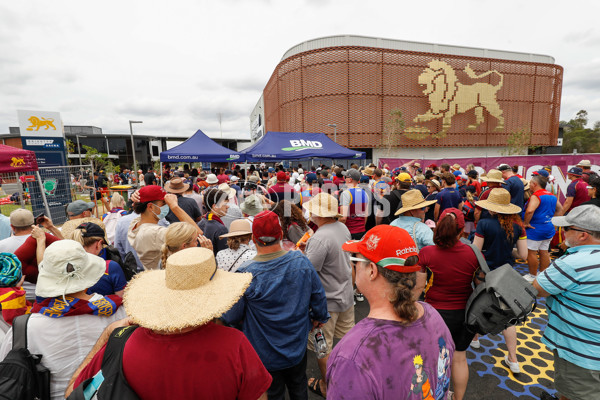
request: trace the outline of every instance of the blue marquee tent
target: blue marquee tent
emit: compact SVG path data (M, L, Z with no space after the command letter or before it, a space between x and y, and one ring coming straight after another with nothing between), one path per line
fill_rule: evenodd
M279 132L267 132L259 141L250 147L241 151L242 157L251 162L262 161L293 160L313 158L328 159L364 159L366 156L364 152L348 149L336 143L330 139L323 133L301 133Z
M215 142L199 129L196 133L184 142L167 151L163 151L160 155L160 162L235 162L243 160L240 153L222 146Z

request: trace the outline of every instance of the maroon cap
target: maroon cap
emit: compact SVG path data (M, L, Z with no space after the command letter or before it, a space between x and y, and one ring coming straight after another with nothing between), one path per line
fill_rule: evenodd
M287 174L283 171L279 171L278 173L277 171L276 177L277 181L284 182L286 182L288 179Z
M166 193L163 188L157 185L148 185L141 188L139 192L140 202L144 203L154 201L160 200L164 200Z
M462 212L462 211L459 210L455 208L446 208L442 213L439 218L438 222L442 220L445 216L449 214L453 214L455 216L455 220L458 227L460 229L464 228L465 224L464 216Z
M282 239L283 234L278 215L271 211L266 210L256 215L252 223L252 231L254 239L264 245L268 245L273 243Z

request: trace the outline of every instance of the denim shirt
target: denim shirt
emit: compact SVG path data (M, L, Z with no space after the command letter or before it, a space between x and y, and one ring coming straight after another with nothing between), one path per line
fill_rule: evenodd
M256 351L268 371L276 371L297 365L302 359L306 351L308 334L312 327L311 319L325 323L329 318L325 293L318 275L307 257L298 251L274 253L276 258L258 255L255 260L239 268L236 272L250 272L253 276L252 282L239 302L220 318L229 325L242 321L242 330Z
M419 249L430 245L434 245L433 238L433 230L420 221L422 220L416 217L400 215L389 225L398 227L406 230L413 239ZM414 229L414 236L413 233L413 227Z

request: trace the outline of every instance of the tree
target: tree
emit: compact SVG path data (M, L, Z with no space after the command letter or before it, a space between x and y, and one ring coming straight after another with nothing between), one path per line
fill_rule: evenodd
M399 145L401 136L404 131L405 123L402 117L402 112L398 109L392 109L389 113L389 118L384 122L384 126L382 138L382 143L384 147L388 149L388 157L392 147Z
M528 149L532 148L533 149L538 146L531 146L532 135L531 132L525 129L520 129L520 130L510 133L507 139L507 148L501 151L501 154L506 156L513 155L519 155L528 154Z
M566 124L563 139L562 153L571 153L575 150L580 153L593 153L600 152L600 121L594 123L593 129L586 128L589 121L587 110L580 110L574 119L569 120Z
M95 171L105 168L110 162L111 166L112 164L108 157L108 154L104 153L100 153L96 148L86 145L82 145L86 152L83 158L83 163L92 165L92 170Z

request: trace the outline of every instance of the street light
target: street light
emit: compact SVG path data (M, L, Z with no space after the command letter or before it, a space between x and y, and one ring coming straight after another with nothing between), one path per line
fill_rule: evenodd
M337 143L337 124L333 123L329 124L326 125L326 126L334 128L334 142Z
M133 135L132 124L139 123L143 123L143 121L135 121L129 120L130 129L131 139L132 150L133 158L133 162L132 169L135 169L136 165L137 165L135 151L134 137Z
M78 135L74 135L76 136L77 146L77 151L79 159L80 165L81 167L82 163L81 154L81 150L79 140L79 138L86 138L87 136Z

